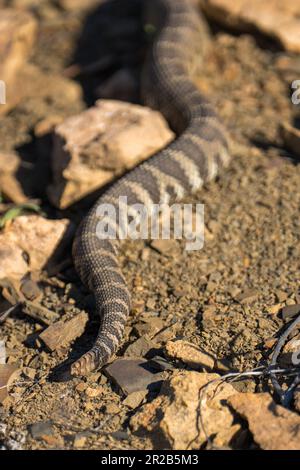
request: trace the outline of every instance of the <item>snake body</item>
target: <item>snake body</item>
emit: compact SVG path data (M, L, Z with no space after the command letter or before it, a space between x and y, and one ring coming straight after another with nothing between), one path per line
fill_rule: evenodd
M119 241L101 240L97 235L97 225L100 219L96 212L99 205L107 203L117 205L119 196L126 196L129 204L143 203L147 206L164 201L173 201L197 190L207 181L215 177L220 168L227 165L229 160L228 143L225 131L209 101L201 94L191 79L192 66L199 51L205 27L200 15L195 9L190 0L147 0L149 19L157 31L145 65L142 80L142 96L145 104L160 111L165 117L178 137L167 147L119 179L103 194L80 224L74 241L73 252L75 267L82 281L95 296L97 312L100 318L100 326L97 338L93 347L71 366L72 375L85 375L92 371L105 365L117 350L122 340L125 325L130 311L131 299L129 290L119 265L117 252Z

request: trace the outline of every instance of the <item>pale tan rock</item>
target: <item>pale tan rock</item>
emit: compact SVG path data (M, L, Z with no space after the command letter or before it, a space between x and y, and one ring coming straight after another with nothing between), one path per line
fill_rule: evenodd
M59 208L64 208L111 181L115 177L123 173L165 146L173 139L174 135L169 129L165 120L158 112L140 106L112 100L99 100L95 106L75 116L69 118L56 127L54 139L53 164L53 183L50 187L48 193L51 202Z
M36 106L35 100L40 98L45 99L49 99L54 102L59 101L61 106L67 106L74 103L81 109L82 97L82 91L80 85L73 81L57 74L49 73L45 73L33 64L25 63L15 78L13 85L6 87L6 105L0 105L0 113L6 113L25 99L33 98L34 101L32 106Z
M0 403L3 403L6 398L7 398L8 394L8 390L10 386L20 373L21 372L15 364L14 365L8 364L0 364Z
M73 445L74 448L83 448L85 445L87 441L87 436L79 433L75 435Z
M22 85L19 81L18 75L27 61L30 55L36 35L37 27L36 21L30 13L7 8L0 9L0 79L6 83L6 104L0 106L0 115L6 112L10 109L21 99L22 93Z
M275 403L269 394L265 393L256 394L250 393L240 393L227 399L230 404L243 418L247 419L249 425L249 429L253 435L255 441L262 449L269 450L300 450L300 416L297 414Z
M42 269L53 255L63 239L69 239L72 227L68 219L54 220L49 220L37 215L25 215L16 218L4 231L0 232L0 279L5 278L20 278L26 273L30 271L38 271Z
M0 75L2 80L9 82L13 78L30 56L35 38L36 37L37 25L36 21L30 13L17 11L13 9L6 8L0 10L0 55L1 59L0 66Z
M168 341L165 346L165 349L168 356L174 359L179 359L190 367L194 369L202 369L204 368L210 370L214 369L215 361L216 359L211 355L203 351L195 345L186 341L180 340L175 341Z
M89 387L87 387L85 391L85 394L90 398L95 398L100 396L103 392L103 391L102 387L95 388ZM86 322L85 323L86 325Z
M17 154L13 153L0 152L0 187L1 193L9 199L9 200L18 204L27 201L27 198L23 191L19 181L18 180L16 174L19 168L21 163L20 159Z
M145 398L147 394L147 391L143 390L139 391L137 391L130 394L123 400L123 404L132 409L134 409L138 407L142 402Z
M254 27L263 33L275 38L288 50L294 52L300 52L300 17L299 19L300 4L300 0L270 0L266 2L259 0L201 0L201 5L209 16L227 26L241 30L250 30Z
M233 387L229 384L217 382L211 384L206 387L205 392L201 397L201 421L199 417L200 390L212 380L219 378L218 374L213 374L184 371L175 375L163 385L160 395L152 402L143 406L140 411L133 416L130 422L133 432L148 433L156 448L170 448L178 450L197 449L207 440L206 435L212 438L215 445L220 446L227 446L241 427L233 424L233 415L225 403L228 398L236 393ZM203 429L203 423L205 428L206 434Z

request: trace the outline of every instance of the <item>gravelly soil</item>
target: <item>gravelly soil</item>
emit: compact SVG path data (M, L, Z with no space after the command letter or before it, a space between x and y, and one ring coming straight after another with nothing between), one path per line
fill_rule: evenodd
M171 255L160 254L143 242L127 242L122 249L122 262L133 296L133 312L128 324L123 350L137 338L136 328L141 318L159 316L166 326L175 324L168 337L183 338L200 345L220 358L226 358L233 369L244 370L264 363L270 353L263 341L275 335L284 324L279 313L271 313L271 307L278 303L278 292L285 291L292 302L300 290L299 280L300 240L299 220L300 194L299 187L300 167L284 147L280 134L280 124L285 121L293 122L300 113L299 107L291 104L289 86L293 77L278 67L278 60L286 54L265 42L258 44L253 37L246 35L235 36L214 26L211 46L203 67L198 74L197 83L215 103L230 132L232 139L232 163L219 179L185 201L205 203L206 239L204 249L188 253L183 242L175 242ZM7 424L7 435L22 447L32 449L57 447L72 448L74 435L80 431L93 430L88 436L84 447L110 449L151 448L150 440L132 436L127 426L132 411L122 404L122 397L103 374L97 373L83 380L75 379L64 382L49 381L49 371L69 357L70 350L50 354L35 345L34 336L39 326L23 314L10 317L1 328L1 338L8 339L7 346L13 357L37 369L36 383L21 378L14 388L8 406L0 410L1 421ZM66 13L45 2L40 9L40 33L33 60L44 69L60 73L71 62L81 30L84 13ZM33 138L32 130L37 121L49 114L69 115L83 108L83 102L66 105L57 97L51 102L30 101L20 105L1 122L0 137L2 148L21 147L29 159L36 159L36 146L28 146ZM86 334L74 344L75 356L91 341L98 321L93 316L91 299L81 285L73 269L69 267L52 279L45 278L43 303L67 319L84 308L89 311L91 319ZM27 431L27 426L38 421L53 421L55 432L48 444L34 439ZM77 385L84 381L87 387L101 387L101 395L91 399ZM254 288L256 297L252 303L242 303L237 300L239 293ZM131 68L137 71L141 59L133 60L132 45L129 40ZM78 221L84 213L80 207L66 213ZM256 383L249 382L240 384L244 391L258 389ZM45 207L51 215L60 216L59 212L50 208L44 198ZM98 77L98 82L108 78L108 71ZM101 43L101 50L105 50L105 44Z

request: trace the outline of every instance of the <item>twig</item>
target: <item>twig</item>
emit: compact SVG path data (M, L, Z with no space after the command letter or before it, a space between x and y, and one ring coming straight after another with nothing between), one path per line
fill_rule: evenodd
M289 387L287 391L283 391L283 390L278 381L276 377L271 369L272 367L276 367L278 358L281 351L287 339L290 334L296 327L296 326L300 325L300 314L291 324L281 336L278 341L273 353L270 366L270 373L271 379L274 389L278 395L283 406L288 407L292 399L294 389L300 380L300 370L298 371L298 375L291 386Z

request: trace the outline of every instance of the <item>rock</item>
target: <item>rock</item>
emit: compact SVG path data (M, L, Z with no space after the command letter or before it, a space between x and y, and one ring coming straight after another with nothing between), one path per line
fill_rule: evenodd
M239 303L244 304L248 304L252 303L257 299L258 295L258 294L255 290L251 289L249 289L244 291L236 297L236 299Z
M278 314L279 312L282 308L282 304L280 303L278 304L276 304L271 306L266 309L269 314L274 315Z
M233 408L244 418L248 421L249 427L255 441L262 449L269 450L300 450L300 416L274 402L269 394L265 393L256 394L250 393L241 393L229 398L228 401Z
M0 364L0 403L3 403L4 401L8 395L8 390L10 386L20 373L20 369L14 364Z
M108 403L110 404L106 405L105 410L108 414L118 414L120 411L119 406L117 404L113 403Z
M21 161L18 155L14 153L10 153L0 152L0 183L1 193L9 200L17 204L23 203L27 201L28 199L24 193L21 185L17 177L17 172L21 164Z
M276 338L270 337L271 338L267 338L264 342L264 347L267 349L272 349L277 342L278 340Z
M68 219L53 220L49 220L37 215L26 215L15 218L12 222L5 230L0 233L0 279L5 278L15 278L19 279L24 276L27 272L38 271L45 267L55 256L59 254L70 240L70 236L72 232L72 226Z
M153 369L159 371L174 370L174 368L173 364L163 357L159 356L153 356L149 361L150 364Z
M83 448L86 444L88 437L86 434L87 433L81 432L83 433L78 433L74 436L73 447L76 448Z
M123 400L123 404L132 409L136 409L142 403L145 398L148 392L143 390L141 391L134 392L130 394Z
M53 156L52 154L53 182L49 188L48 193L51 202L59 208L64 208L106 184L116 177L135 166L140 162L167 145L173 139L174 135L169 129L165 120L158 112L140 106L112 100L99 100L94 107L88 109L80 114L67 119L55 128Z
M165 325L164 321L162 319L155 317L148 317L150 318L145 318L141 321L138 323L134 325L133 329L136 334L141 337L146 336L151 339L157 333L162 330Z
M153 240L151 243L151 247L158 252L168 257L174 255L174 253L178 252L178 246L177 241L172 239L168 240L160 239L156 239L158 240Z
M33 439L40 440L46 440L50 437L52 437L54 433L53 430L52 422L50 421L42 421L33 424L29 426L30 433Z
M288 123L283 123L281 127L281 133L286 146L295 156L300 157L300 130L292 126Z
M247 0L201 0L201 5L209 17L226 26L241 31L253 31L253 27L279 41L286 50L297 53L300 53L300 20L298 15L299 11L299 2L292 0L287 0L283 2L276 0L270 0L267 2L261 2L261 0L253 0L250 2Z
M36 299L41 296L41 291L37 283L31 279L27 279L21 283L20 289L25 298L29 300L33 300Z
M148 352L152 349L155 349L156 345L153 341L144 337L141 337L128 346L125 352L125 356L130 357L145 357Z
M76 388L76 391L80 392L80 393L85 391L87 387L87 384L84 382L80 382L80 383L76 385L75 390Z
M56 126L62 122L63 121L63 117L58 115L52 114L41 120L36 124L34 128L34 132L35 136L39 138L43 137L48 134L53 132Z
M33 368L28 367L24 367L22 370L22 371L26 376L32 380L34 380L36 375L36 370Z
M159 332L153 337L153 341L158 345L163 344L172 339L175 338L177 333L180 326L179 322L176 322L171 325L170 326L163 329Z
M293 305L288 305L282 308L282 318L285 320L289 320L300 314L300 306L299 304L295 304Z
M81 101L82 97L82 91L80 85L73 81L58 74L44 72L36 66L32 64L27 64L24 70L24 79L29 85L28 90L26 90L26 95L36 98L40 97L41 98L50 99L55 102L57 101L62 106L67 106ZM55 119L59 122L59 117L47 116L50 121Z
M58 3L60 7L68 11L78 10L87 9L91 9L99 5L104 1L102 0L85 0L84 2L81 0L58 0Z
M22 87L17 86L19 77L18 77L30 55L36 35L37 27L36 21L30 13L23 11L19 11L8 8L0 9L0 76L6 85L6 104L0 106L0 115L11 109L22 97Z
M148 435L153 441L155 448L160 449L171 449L178 450L197 449L206 442L206 435L211 437L215 446L227 446L241 427L233 424L234 418L225 401L236 392L230 384L217 382L210 384L206 389L205 397L201 401L201 409L202 423L199 418L199 400L200 390L211 381L220 377L216 374L211 374L185 371L176 374L169 380L164 383L159 396L150 403L145 405L131 418L130 425L133 431ZM203 429L203 422L205 426L206 434Z
M154 389L160 386L161 376L158 374L153 373L147 361L136 359L118 359L114 362L106 367L105 371L109 378L114 381L126 396L134 392L149 389Z
M112 437L117 440L120 441L128 440L130 436L126 431L118 431L111 433L111 437Z
M217 318L216 313L217 310L215 305L208 305L203 307L202 318L202 322L205 326L210 323L216 321ZM207 290L210 291L208 287L207 286Z
M103 391L102 387L95 388L89 387L88 386L85 390L85 394L90 398L95 398L100 396L103 392Z
M210 370L214 369L216 359L211 355L201 350L200 348L193 344L182 340L178 340L174 341L168 341L165 346L166 354L170 357L174 359L179 359L190 367L194 369L205 369Z
M84 332L85 327L88 320L88 316L86 312L81 312L73 318L67 322L59 321L50 326L40 334L40 338L46 345L51 351L57 350L66 345L70 343Z
M289 295L285 292L280 290L276 290L275 294L279 303L285 302L287 300L288 296Z
M0 365L5 364L6 362L6 351L5 342L4 340L0 340Z

